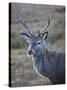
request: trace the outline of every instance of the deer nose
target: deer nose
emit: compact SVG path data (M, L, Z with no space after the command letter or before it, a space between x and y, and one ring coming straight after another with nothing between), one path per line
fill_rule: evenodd
M32 54L32 50L29 50L28 53L28 55L31 55Z

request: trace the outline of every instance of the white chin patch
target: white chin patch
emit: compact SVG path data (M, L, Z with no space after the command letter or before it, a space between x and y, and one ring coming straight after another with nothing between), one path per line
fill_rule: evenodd
M29 55L27 52L27 56L30 57L33 55Z
M27 52L27 56L30 57L30 56Z

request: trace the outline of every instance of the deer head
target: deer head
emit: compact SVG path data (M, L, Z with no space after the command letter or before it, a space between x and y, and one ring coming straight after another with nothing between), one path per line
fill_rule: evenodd
M44 50L46 46L45 42L47 38L48 34L48 33L49 32L45 31L48 27L52 18L53 14L53 11L50 17L46 26L45 27L44 31L41 32L38 30L37 36L31 33L31 32L26 23L23 19L23 17L20 17L21 22L25 27L28 31L28 33L21 33L22 36L26 41L29 45L28 51L28 55L31 55L36 56L43 55L45 50Z

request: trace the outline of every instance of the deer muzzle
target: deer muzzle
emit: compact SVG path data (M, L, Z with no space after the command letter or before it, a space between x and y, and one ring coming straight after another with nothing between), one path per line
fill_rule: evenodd
M31 55L33 53L31 49L28 51L28 55Z

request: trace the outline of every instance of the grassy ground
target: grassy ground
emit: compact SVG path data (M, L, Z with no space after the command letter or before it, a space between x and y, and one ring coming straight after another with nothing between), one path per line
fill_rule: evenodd
M11 74L12 82L11 80L12 86L25 86L40 85L44 85L51 84L50 80L49 79L45 77L41 77L34 71L33 67L32 58L27 56L27 51L28 45L24 40L20 38L20 33L23 32L27 32L27 31L21 23L20 24L19 17L20 15L24 15L25 19L25 20L27 23L32 32L36 33L38 29L41 31L45 28L44 27L46 24L51 13L50 6L38 5L33 5L17 4L12 4L12 11L11 16L12 14L11 23ZM49 35L48 34L47 45L49 50L52 51L61 52L65 52L65 20L64 7L62 6L58 7L60 6L53 6L54 10L53 18L49 27L47 31L48 31Z

